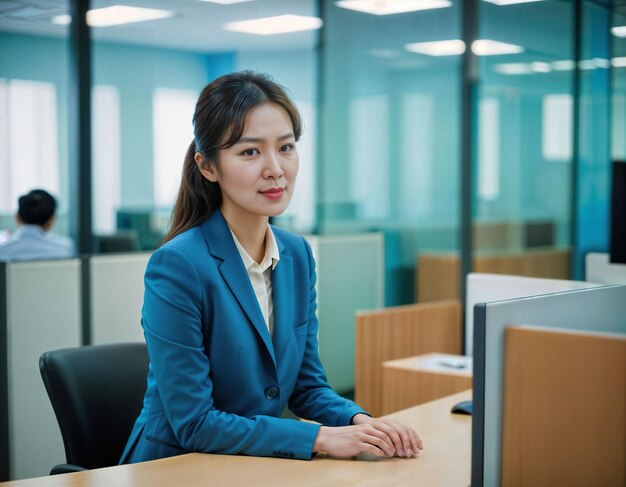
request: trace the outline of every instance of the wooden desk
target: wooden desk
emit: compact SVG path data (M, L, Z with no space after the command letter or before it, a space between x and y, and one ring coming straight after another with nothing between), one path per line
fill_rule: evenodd
M418 356L383 362L383 378L382 382L383 400L383 415L448 396L455 393L472 388L472 357L448 354L432 353ZM444 364L461 364L463 368L453 368Z
M389 415L415 428L425 444L425 449L417 459L396 458L376 460L341 460L319 455L311 461L253 457L202 454L194 453L166 459L130 465L119 466L62 475L2 483L3 487L53 487L168 486L227 486L232 487L270 484L274 487L306 487L341 486L378 487L382 485L403 486L424 486L467 487L470 483L471 459L471 416L451 414L449 409L459 401L471 399L471 390L460 393Z

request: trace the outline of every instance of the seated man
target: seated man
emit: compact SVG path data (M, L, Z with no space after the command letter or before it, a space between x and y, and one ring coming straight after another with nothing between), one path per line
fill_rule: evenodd
M36 189L19 198L19 208L15 218L19 228L6 240L0 243L0 261L10 261L39 260L69 258L75 256L75 246L72 240L68 238L48 233L54 224L55 220L56 201L47 191Z

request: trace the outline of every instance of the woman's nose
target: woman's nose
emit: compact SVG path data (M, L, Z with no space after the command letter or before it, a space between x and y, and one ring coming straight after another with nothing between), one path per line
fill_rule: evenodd
M266 161L266 165L264 171L264 178L272 178L277 179L282 176L283 172L278 156L273 153L269 153Z

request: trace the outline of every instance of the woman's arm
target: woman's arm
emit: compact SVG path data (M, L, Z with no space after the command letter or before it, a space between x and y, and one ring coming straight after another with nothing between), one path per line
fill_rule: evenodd
M317 307L315 286L316 282L315 262L310 248L306 240L302 239L308 259L308 276L297 276L301 279L308 279L309 299L308 308L309 312L304 356L294 390L289 401L289 409L300 417L317 421L325 425L334 426L343 426L350 425L351 418L359 413L365 413L365 411L353 402L341 397L329 386L324 369L319 357L317 336L318 332L318 322L316 314Z
M372 453L376 455L411 457L418 454L423 448L423 444L415 431L411 428L395 420L371 418L366 412L353 402L341 397L332 390L327 382L323 367L319 358L317 343L318 323L316 315L315 264L310 247L304 242L309 261L310 298L309 311L309 324L305 354L294 392L289 403L290 409L297 415L318 421L325 425L321 427L314 445L314 451L324 451L339 456L350 456L362 453Z

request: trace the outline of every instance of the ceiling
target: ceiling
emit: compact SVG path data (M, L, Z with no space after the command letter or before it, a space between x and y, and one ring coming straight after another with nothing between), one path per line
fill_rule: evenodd
M199 0L92 0L90 8L100 8L117 4L175 11L175 17L110 27L92 29L93 39L98 40L131 44L155 46L201 52L216 52L259 49L263 50L282 49L302 49L314 47L318 33L313 31L267 36L260 36L226 31L221 27L228 22L289 14L316 16L317 0L257 0L228 5L222 5ZM69 27L52 24L51 17L69 13L69 0L0 0L0 31L6 31L67 38Z
M317 8L318 0L256 0L230 5L222 5L200 0L91 0L92 8L99 8L117 4L176 11L174 17L164 19L103 28L92 28L94 40L139 45L154 46L200 52L212 52L264 50L311 49L317 44L318 31L262 36L230 32L223 29L223 25L228 22L288 14L318 16ZM68 27L52 24L51 17L68 13L69 0L0 0L0 31L6 31L60 37L68 37ZM535 4L532 10L543 13L534 16L532 22L545 38L536 51L550 50L550 46L560 46L568 43L554 41L548 34L561 35L559 29L555 29L557 23L551 24L551 18L558 17L559 5L565 6L569 0L562 2L543 2ZM490 23L490 12L500 12L500 8L484 3L485 25L498 38L514 37L510 23L498 21L496 16ZM626 0L589 0L597 5L611 5L616 13L615 22L626 25ZM626 40L613 38L614 56L626 56ZM356 22L364 21L364 33L368 32L371 20L368 15L356 14ZM522 28L516 32L529 43L531 39ZM429 30L428 26L418 26L421 34ZM390 31L389 42L396 37L396 32ZM440 33L444 26L436 23L435 28ZM527 46L531 54L535 55L531 46ZM459 30L455 20L453 30ZM537 41L541 41L542 36L535 36ZM367 43L369 35L362 42ZM527 17L524 22L530 21Z

